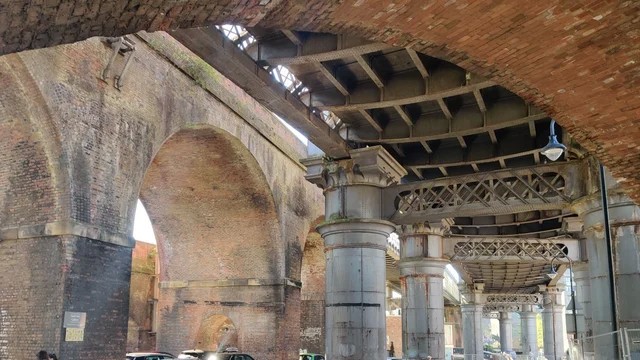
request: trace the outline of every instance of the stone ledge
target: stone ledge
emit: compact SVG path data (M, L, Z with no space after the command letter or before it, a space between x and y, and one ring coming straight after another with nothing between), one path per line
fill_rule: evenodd
M135 241L132 237L124 234L116 233L109 231L98 226L76 221L59 221L50 223L4 228L0 229L0 241L5 240L27 239L45 237L72 235L126 247L134 247Z
M172 288L206 288L225 287L248 286L285 286L301 288L302 284L301 282L287 278L281 279L263 279L250 278L246 279L235 279L213 280L188 280L166 281L161 281L158 286L165 289Z

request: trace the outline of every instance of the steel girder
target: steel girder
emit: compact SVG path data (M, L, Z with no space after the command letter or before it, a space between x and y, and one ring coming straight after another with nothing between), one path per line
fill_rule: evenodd
M567 208L571 202L584 195L584 182L580 173L583 169L582 162L567 162L517 169L510 169L410 183L386 188L383 195L383 204L386 217L397 224L408 224L427 221L435 221L445 218L502 214L541 210L549 210Z

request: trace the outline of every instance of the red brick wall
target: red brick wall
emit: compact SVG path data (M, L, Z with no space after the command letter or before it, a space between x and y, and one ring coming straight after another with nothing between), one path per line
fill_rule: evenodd
M394 357L402 357L402 320L401 316L389 315L386 317L387 335L388 340L387 343L387 348L388 350L391 343L393 341L394 349Z
M125 87L117 91L111 78L106 82L98 79L111 53L98 38L81 43L17 54L0 59L0 80L10 91L0 91L0 150L0 223L0 310L0 339L9 346L1 349L0 359L20 359L43 348L70 359L84 354L94 360L122 358L126 348L131 249L95 239L125 244L132 228L135 206L148 165L169 136L181 129L217 129L206 152L198 152L199 147L183 143L173 159L185 168L202 156L211 161L200 162L200 171L173 175L173 183L156 182L157 185L183 185L160 189L155 213L167 215L159 222L166 263L177 265L163 270L172 280L230 280L250 277L278 282L266 285L225 286L222 291L210 284L194 292L192 288L166 287L166 300L159 305L168 322L196 324L217 313L227 316L240 327L256 330L243 339L262 357L291 358L299 350L300 316L298 281L303 243L311 221L322 212L321 192L303 179L304 170L294 161L301 146L277 135L286 131L276 118L213 70L202 71L197 83L139 39ZM61 318L63 310L87 311L88 319L84 342L61 342ZM172 53L193 67L195 63L173 43ZM181 350L192 345L177 337L171 348ZM172 202L167 194L191 200L192 208L184 202ZM79 222L67 227L50 223L58 220ZM223 91L225 103L210 94ZM27 230L18 230L15 225L34 225ZM60 231L66 235L52 236L50 231ZM251 114L252 118L241 118L238 113ZM123 66L121 58L117 58L115 67ZM68 234L75 231L91 238ZM165 41L160 34L155 44Z
M208 24L237 23L242 25L357 34L363 37L414 48L436 57L441 57L477 74L488 77L535 104L556 118L582 146L594 153L606 164L625 186L633 198L640 201L640 159L637 155L640 137L636 129L640 100L634 95L640 81L640 63L636 58L640 46L636 21L640 3L632 1L567 1L555 0L532 2L439 1L426 3L421 0L406 0L392 3L381 0L331 2L318 0L303 2L295 0L271 1L263 6L258 2L215 2L197 0L187 3L168 1L133 3L124 1L30 2L24 0L12 2L0 10L0 32L3 46L0 51L4 53L71 42L97 35L121 35L138 31L200 26Z
M315 230L315 225L312 228L306 239L302 261L301 282L302 280L301 297L300 335L301 341L301 349L305 349L310 353L315 353L324 354L325 344L325 304L324 300L325 290L325 270L326 264L323 239Z
M156 349L156 342L155 333L152 333L153 307L152 303L155 298L155 289L157 285L156 270L157 251L156 245L137 241L132 253L132 269L130 286L129 307L128 333L127 340L127 352L146 351L152 351Z

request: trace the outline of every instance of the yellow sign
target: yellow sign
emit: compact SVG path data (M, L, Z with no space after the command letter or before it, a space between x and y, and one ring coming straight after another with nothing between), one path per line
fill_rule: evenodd
M84 329L80 328L66 328L66 332L65 341L70 342L75 341L75 342L79 341L83 341L84 335Z

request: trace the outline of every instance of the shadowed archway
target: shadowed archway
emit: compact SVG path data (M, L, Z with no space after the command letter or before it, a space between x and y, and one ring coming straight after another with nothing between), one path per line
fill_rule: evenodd
M218 325L218 320L209 316L212 312L233 319L237 346L243 351L262 357L274 357L281 349L277 346L267 348L263 346L265 337L274 344L278 343L278 316L284 309L281 280L284 265L277 248L281 247L278 221L270 189L257 163L241 142L226 132L209 127L189 127L174 134L166 141L155 156L145 175L140 196L149 214L157 238L160 268L159 323L157 346L159 350L177 352L193 346L215 346L211 326Z

